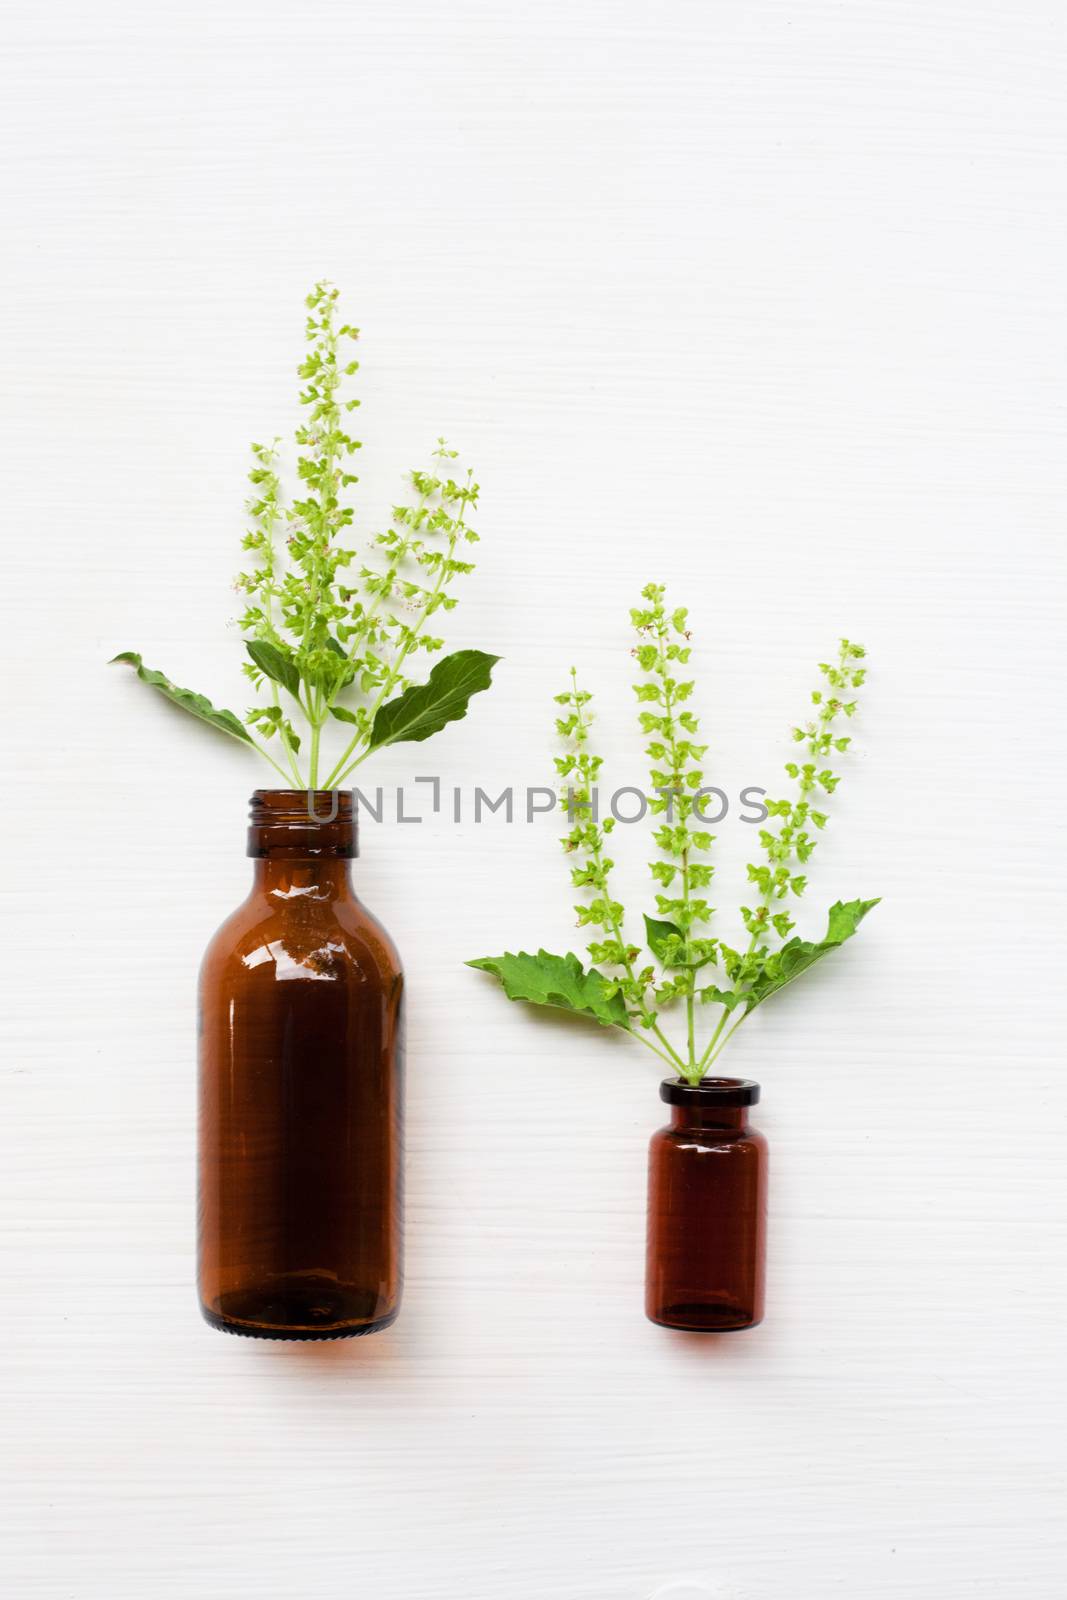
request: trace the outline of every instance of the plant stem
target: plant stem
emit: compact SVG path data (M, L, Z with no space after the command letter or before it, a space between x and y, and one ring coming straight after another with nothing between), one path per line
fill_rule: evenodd
M608 907L608 924L621 952L621 963L627 976L635 985L639 984L628 949L622 925L611 909L611 902L607 884L607 872L604 867L602 850L597 829L597 842L590 847L590 852L601 880L603 893ZM671 1064L676 1065L684 1075L686 1066L655 1021L649 1025L664 1049L659 1051L647 1038L641 1040ZM576 671L573 667L571 672L577 724L583 735L588 735L588 724L584 718L578 692Z
M364 609L358 627L349 643L348 658L351 663L355 660L367 637L371 625L376 619L386 594L384 585L391 582L399 573L400 557L395 560L391 557L386 572L383 576L383 586L378 589L369 608ZM419 496L414 513L415 525L419 527L418 520L431 495L428 490Z
M667 1045L670 1054L656 1046L643 1034L630 1030L633 1037L643 1044L668 1065L668 1066L682 1068L683 1064L675 1052ZM663 1040L663 1044L667 1044L667 1040Z
M701 1076L714 1061L715 1061L731 1038L749 1014L746 1009L726 1033L717 1049L712 1049L728 1013L724 1012L718 1028L701 1062Z
M282 742L285 748L293 778L297 788L303 788L304 786L298 763L287 734L282 727L280 731ZM276 695L275 704L279 703Z
M773 878L768 881L768 887L763 890L753 919L756 923L743 959L742 970L755 951L761 936L773 937L777 932L767 915L774 897ZM745 1009L718 1043L727 1020L737 1008L724 1009L700 1063L702 1072L715 1060L739 1026L750 1013ZM791 865L794 847L790 847L784 857L780 854L770 856L770 869ZM843 643L838 656L838 670L844 672L849 658L847 648ZM817 753L814 734L810 734L808 740L809 752L814 760ZM742 995L740 973L732 985L732 994ZM807 798L803 786L800 792L801 801Z
M689 845L681 852L680 863L682 898L685 909L683 933L684 939L684 959L690 987L686 995L686 1008L688 1075L697 1073L695 1034L695 978L689 963L690 955L690 924L688 915L690 904ZM672 784L680 784L680 763L673 715L674 699L670 687L669 664L666 657L665 646L667 631L665 619L661 619L657 628L657 642L660 653L660 665L664 688L664 711L668 722L667 737L669 746ZM680 802L684 794L680 787L671 791L670 805L676 796ZM688 828L685 816L680 816L680 821L688 836Z
M274 759L264 745L257 740L249 733L250 741L269 763L280 775L288 787L290 776Z
M715 1046L730 1014L729 1010L724 1007L716 1027L701 1058L699 1065L702 1075L710 1061L714 1059L713 1052Z
M309 641L312 618L317 614L321 592L323 563L328 552L331 534L332 512L337 502L335 478L335 434L340 422L340 412L334 397L340 380L337 370L337 338L333 328L334 302L328 299L321 308L323 345L330 358L322 377L324 399L315 422L325 430L317 484L319 516L317 557L310 580L301 648L306 650Z
M386 674L378 693L367 714L367 729L356 733L326 780L326 787L331 788L353 772L370 753L370 744L349 764L349 759L361 739L371 735L376 714L399 678L402 664L416 643L419 634L432 611L431 604L441 592L447 579L448 562L452 557L459 538L459 530L463 525L463 512L461 511L458 528L450 535L448 549L439 566L436 581L415 625L411 629L392 666Z
M316 721L312 726L309 757L309 789L317 789L319 759L319 747L321 731L321 722Z

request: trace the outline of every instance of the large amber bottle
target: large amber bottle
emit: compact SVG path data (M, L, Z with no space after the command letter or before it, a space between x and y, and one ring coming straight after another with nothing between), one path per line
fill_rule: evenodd
M199 1288L204 1317L216 1328L264 1338L321 1339L367 1334L387 1327L397 1316L401 1292L402 974L394 944L352 891L350 859L356 855L356 824L349 792L257 790L252 799L248 852L255 862L251 894L221 927L206 951L200 978Z

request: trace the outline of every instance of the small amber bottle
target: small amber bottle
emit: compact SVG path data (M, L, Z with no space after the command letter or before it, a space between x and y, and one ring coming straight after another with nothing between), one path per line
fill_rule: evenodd
M748 1107L759 1101L759 1085L749 1080L709 1078L695 1085L674 1078L663 1081L659 1095L671 1108L671 1124L655 1133L650 1144L646 1289L646 1313L653 1322L670 1328L700 1332L720 1332L754 1327L763 1318L767 1177L767 1140L747 1122Z
M351 792L257 790L252 799L248 851L255 861L252 892L217 932L206 953L200 977L199 1284L203 1315L217 1329L266 1338L320 1339L367 1334L389 1326L398 1313L401 1288L402 971L392 941L352 892L350 860L358 853Z

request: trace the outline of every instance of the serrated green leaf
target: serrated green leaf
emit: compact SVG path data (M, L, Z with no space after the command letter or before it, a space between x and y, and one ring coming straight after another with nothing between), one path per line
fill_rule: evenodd
M373 749L397 742L421 742L439 731L449 722L461 719L466 713L471 696L490 687L492 666L501 658L476 650L464 650L445 657L434 666L426 683L410 687L394 700L380 707L375 717L368 748Z
M725 990L717 986L708 986L700 991L700 998L704 1003L721 1003L730 1013L747 999L745 994L736 990Z
M630 1031L630 1022L622 996L597 969L586 970L573 952L561 957L542 950L535 955L523 952L468 961L467 965L490 973L500 981L508 998L566 1010L592 1018L605 1027L612 1025Z
M246 649L258 668L268 677L281 685L294 697L298 697L300 685L300 674L295 664L285 652L269 641L263 640L246 641Z
M821 941L813 942L795 938L788 941L779 951L768 957L745 996L750 1010L795 979L830 952L836 949L854 934L863 918L880 900L876 898L868 901L860 900L834 903L829 912L827 936Z
M194 691L177 686L161 672L144 667L140 653L126 651L115 656L109 664L126 663L134 667L139 678L163 694L174 704L201 720L245 743L254 744L252 738L235 714L229 710L216 708L205 697Z

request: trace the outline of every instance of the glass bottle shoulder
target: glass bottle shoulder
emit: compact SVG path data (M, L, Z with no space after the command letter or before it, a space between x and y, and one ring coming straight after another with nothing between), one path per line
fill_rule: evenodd
M746 1151L757 1155L767 1149L767 1141L763 1134L751 1124L742 1129L707 1127L680 1127L669 1124L658 1129L652 1137L652 1146L672 1148L679 1151L709 1149L738 1152L743 1160Z
M376 981L390 984L402 975L396 947L383 927L354 895L334 895L298 889L268 890L254 888L246 900L224 921L207 946L201 968L201 983L216 980L228 973L235 978L269 973L276 981Z

